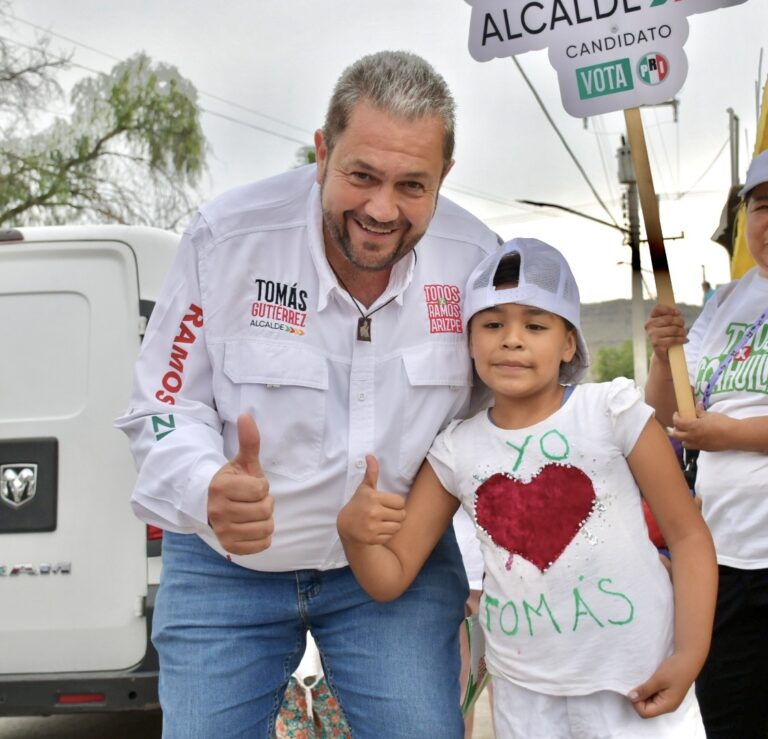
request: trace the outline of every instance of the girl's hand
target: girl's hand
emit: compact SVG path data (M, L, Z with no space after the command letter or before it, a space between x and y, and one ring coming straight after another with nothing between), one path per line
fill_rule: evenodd
M378 462L373 455L368 455L366 459L367 465L363 480L350 500L340 511L337 518L337 527L341 538L347 542L362 545L384 544L399 531L406 516L404 497L394 493L381 492L376 489L379 472Z
M735 422L732 418L720 413L705 411L701 404L696 405L696 419L684 419L677 412L673 416L673 428L671 435L682 443L685 448L709 451L721 451L732 448L728 445L729 433L729 427Z
M632 703L635 710L642 718L650 718L676 710L682 702L694 681L696 673L689 660L678 654L673 654L661 664L654 674L645 682L632 690L627 696Z
M653 307L644 327L658 360L668 362L668 350L670 346L687 343L685 324L681 312L676 308L660 304Z

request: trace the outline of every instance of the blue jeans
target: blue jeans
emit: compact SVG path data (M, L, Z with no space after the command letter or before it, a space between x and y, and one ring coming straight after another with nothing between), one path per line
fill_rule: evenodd
M765 687L768 680L768 636L765 631L768 624L768 569L742 570L720 565L718 594L711 648L706 662L696 681L696 691L708 739L764 739L768 734L768 706L765 695Z
M160 657L160 691L164 739L228 739L232 737L270 738L288 679L302 658L308 629L312 633L321 654L326 680L344 712L353 737L379 739L430 737L463 738L463 724L459 708L459 627L463 617L468 585L453 531L449 529L408 591L392 603L376 604L358 585L349 567L327 571L305 570L275 573L251 571L225 560L195 535L164 534L163 569L153 622L153 641Z

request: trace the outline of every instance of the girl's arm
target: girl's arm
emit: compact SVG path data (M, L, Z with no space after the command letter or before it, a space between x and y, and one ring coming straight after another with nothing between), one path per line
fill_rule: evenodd
M633 690L629 696L640 716L650 717L674 710L679 706L704 663L710 646L717 584L717 567L711 535L691 496L670 443L659 423L653 417L648 422L628 458L628 463L641 491L658 523L670 551L675 612L674 619L674 652L647 681Z
M408 588L451 521L459 505L458 500L444 489L429 463L425 461L417 475L406 501L399 494L379 492L376 488L378 477L378 464L374 456L368 455L365 478L349 502L342 508L337 518L337 527L350 565L359 583L373 599L382 602L396 598Z

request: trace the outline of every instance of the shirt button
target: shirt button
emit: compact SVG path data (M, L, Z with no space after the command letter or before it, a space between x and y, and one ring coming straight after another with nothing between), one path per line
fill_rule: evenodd
M361 469L365 467L365 460L363 459L358 459L355 464L355 466L359 469Z
M359 393L358 396L357 395L359 401L361 401L365 400L365 393Z

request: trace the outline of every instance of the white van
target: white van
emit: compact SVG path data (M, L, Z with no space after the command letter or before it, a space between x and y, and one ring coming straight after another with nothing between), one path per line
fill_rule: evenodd
M0 614L0 715L27 715L157 708L157 657L149 640L153 602L160 574L160 531L150 529L135 518L128 503L137 473L124 435L112 427L112 420L126 407L142 333L180 238L177 234L141 227L100 226L96 227L47 227L0 231Z

